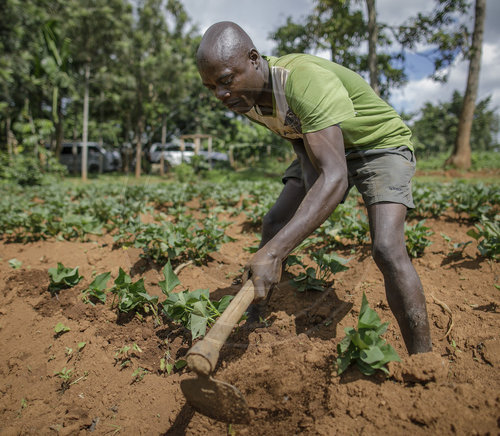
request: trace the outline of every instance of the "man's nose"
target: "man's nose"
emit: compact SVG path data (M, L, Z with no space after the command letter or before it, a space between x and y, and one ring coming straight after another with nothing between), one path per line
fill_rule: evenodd
M215 92L216 98L217 98L222 101L223 101L229 97L230 96L230 92L227 88L221 87L217 87Z

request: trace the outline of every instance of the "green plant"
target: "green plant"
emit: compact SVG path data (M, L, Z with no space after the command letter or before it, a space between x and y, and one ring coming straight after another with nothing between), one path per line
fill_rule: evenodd
M70 328L66 326L61 322L58 322L54 328L56 335L60 335L62 334L70 331Z
M454 243L451 238L446 235L442 232L441 235L448 245L449 251L447 254L447 257L454 257L463 256L464 250L468 245L472 243L472 241Z
M22 262L14 258L8 261L10 267L14 269L18 269L22 266Z
M311 254L312 259L316 262L317 268L309 267L307 269L299 258L295 256L289 256L287 263L288 265L299 264L304 270L298 276L293 278L292 282L299 292L303 292L307 290L316 290L323 291L326 287L330 285L334 274L349 269L345 265L349 260L341 257L334 253L328 253L324 250L320 250Z
M143 309L146 313L151 309L155 315L157 312L158 297L149 295L146 291L144 285L144 279L142 278L133 283L131 277L120 268L118 277L114 280L114 285L111 289L111 292L118 297L117 307L120 312L124 312L126 313L132 310Z
M387 331L388 322L382 323L376 312L370 308L365 294L363 293L361 309L359 314L357 330L351 327L345 328L346 337L337 345L337 350L339 355L337 359L337 374L342 374L351 364L355 362L359 370L366 375L373 375L378 368L387 374L389 373L385 365L391 361L401 361L395 350L380 337Z
M423 253L426 247L430 246L433 243L427 238L435 233L423 224L425 224L425 220L422 220L412 226L410 225L405 225L405 229L406 245L407 251L410 257L415 258L420 257Z
M174 274L170 261L163 267L164 280L159 283L161 290L168 297L162 304L164 314L174 321L180 323L191 331L193 339L205 335L207 327L211 326L222 313L229 304L233 297L229 295L223 296L219 301L211 301L209 297L209 290L203 289L199 289L191 292L186 290L181 292L175 293L172 292L175 287L180 284L178 277Z
M82 299L85 304L89 303L93 305L98 301L105 304L106 298L106 286L111 274L110 272L106 272L99 275L95 278L86 290L82 291Z
M149 372L148 370L141 367L139 367L133 372L132 377L133 378L132 383L133 383L141 381L144 377L144 376L148 374Z
M479 224L475 224L475 229L468 230L467 234L475 239L478 243L478 249L481 255L496 260L498 260L500 256L500 225L498 219L490 220L483 216Z
M132 345L125 345L116 352L114 357L115 361L115 365L119 363L121 369L128 367L132 363L131 358L139 356L135 353L142 353L142 349L135 343Z
M62 380L61 385L61 389L63 392L68 389L71 385L71 379L73 375L73 370L71 369L66 369L66 367L65 367L60 371L58 371L53 374L57 376Z
M78 268L80 267L70 268L66 268L63 264L58 262L57 268L49 268L48 272L50 277L50 281L49 290L54 293L62 289L69 288L74 286L80 282L83 277L79 275Z

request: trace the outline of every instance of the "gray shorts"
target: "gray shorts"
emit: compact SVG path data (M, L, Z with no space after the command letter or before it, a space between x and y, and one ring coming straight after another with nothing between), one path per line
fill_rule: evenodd
M395 148L345 151L348 171L348 188L344 196L344 201L352 187L356 186L362 196L366 206L381 202L390 202L403 204L409 208L414 208L412 194L411 179L415 172L416 160L413 152L405 146ZM282 179L284 184L290 177L302 179L302 172L299 160L295 159L287 169Z

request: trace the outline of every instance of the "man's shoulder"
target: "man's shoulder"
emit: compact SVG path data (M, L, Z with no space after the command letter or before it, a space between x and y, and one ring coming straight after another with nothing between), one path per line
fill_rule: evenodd
M271 67L282 67L287 69L296 67L302 65L309 65L316 64L319 60L323 60L325 62L332 63L329 61L310 54L300 53L292 53L280 57L272 56L264 56L267 61Z

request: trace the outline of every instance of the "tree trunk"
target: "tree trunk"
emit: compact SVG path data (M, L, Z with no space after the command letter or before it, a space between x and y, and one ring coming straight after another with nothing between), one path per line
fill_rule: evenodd
M142 117L139 121L138 126L136 140L136 157L135 176L136 178L140 178L141 174L142 154L142 142L143 126L143 122Z
M377 95L380 95L380 90L379 86L378 73L377 52L376 49L378 38L378 32L376 19L376 15L375 0L366 0L367 7L368 13L368 41L369 45L368 54L368 64L370 80L370 85Z
M163 152L166 142L167 127L166 116L163 117L163 118L161 134L161 144L160 165L160 176L164 176L164 163L165 165L164 158L164 154Z
M55 126L56 136L55 156L58 158L60 157L64 135L63 124L62 100L60 96L57 100L57 122Z
M90 65L87 63L85 67L85 80L84 97L83 120L83 127L82 150L82 170L81 168L82 175L82 180L87 182L87 165L88 149L87 145L88 135L88 123L89 101L89 87L90 69Z
M474 32L473 32L468 76L466 90L459 120L457 133L452 154L445 162L444 166L453 166L462 169L469 169L471 165L471 148L470 139L478 88L484 29L484 24L486 4L486 0L476 0L475 5L475 13Z

